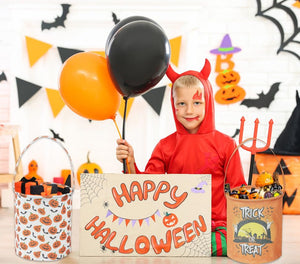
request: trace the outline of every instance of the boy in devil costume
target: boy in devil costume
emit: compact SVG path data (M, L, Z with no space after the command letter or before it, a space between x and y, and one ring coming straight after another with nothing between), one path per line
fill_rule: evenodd
M212 174L212 256L226 256L227 252L226 237L226 199L224 194L225 172L227 165L226 183L230 183L230 187L236 187L246 183L244 177L239 154L237 152L231 157L236 147L235 141L227 135L223 134L215 129L214 112L214 104L212 88L208 79L211 69L210 63L207 59L203 68L200 72L190 71L178 74L169 66L166 74L173 84L171 93L171 98L173 114L176 126L176 132L159 141L154 150L150 159L147 164L144 172L140 172L135 164L133 148L126 140L118 139L116 152L117 160L122 161L127 158L131 173L160 174L168 173L185 174Z

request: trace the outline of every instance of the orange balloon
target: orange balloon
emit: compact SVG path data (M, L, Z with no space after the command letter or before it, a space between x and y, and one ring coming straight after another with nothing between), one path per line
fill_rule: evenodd
M64 101L72 111L83 117L93 120L97 120L114 119L119 107L121 100L121 96L115 87L110 77L107 66L107 62L105 58L94 53L90 52L82 52L74 55L69 58L65 62L62 69L59 80L59 91Z

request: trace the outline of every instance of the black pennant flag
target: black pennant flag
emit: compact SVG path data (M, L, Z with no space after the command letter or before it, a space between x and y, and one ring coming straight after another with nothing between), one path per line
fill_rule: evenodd
M159 116L160 114L165 91L166 87L167 86L163 86L151 90L141 96L149 103L149 104Z
M58 47L59 54L62 62L63 63L70 57L75 54L80 52L84 52L81 50L72 49L66 48Z
M19 108L20 107L25 103L37 92L42 88L41 86L34 84L16 77L17 88L18 90Z
M280 175L282 175L282 171L283 170L284 175L291 175L291 173L288 168L288 167L283 159L281 159L280 162L276 168L275 171L276 172ZM280 169L282 168L282 170Z

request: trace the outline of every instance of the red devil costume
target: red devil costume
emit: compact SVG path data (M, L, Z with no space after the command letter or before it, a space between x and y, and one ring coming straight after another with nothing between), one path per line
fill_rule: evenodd
M235 141L228 136L223 134L215 129L214 112L214 104L212 88L208 79L211 69L209 61L207 59L203 68L200 72L192 71L187 71L181 74L177 74L169 65L167 72L167 76L173 83L180 77L186 75L192 75L198 78L204 86L205 110L205 116L196 134L190 134L176 118L173 95L171 90L171 98L173 114L177 131L165 138L159 141L154 150L151 157L146 166L144 173L155 174L171 173L182 174L212 174L212 232L217 227L226 227L226 199L224 195L225 170L231 156L236 147ZM226 183L230 183L230 187L236 187L246 183L244 179L240 158L237 151L232 157L228 166L226 178ZM220 248L217 255L226 255Z

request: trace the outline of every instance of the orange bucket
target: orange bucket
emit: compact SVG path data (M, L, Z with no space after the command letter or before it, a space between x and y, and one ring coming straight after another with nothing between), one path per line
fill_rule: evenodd
M227 255L233 260L244 263L265 263L273 261L279 258L282 254L282 208L285 184L283 184L282 194L276 197L264 199L238 199L226 194L227 204ZM245 186L246 189L250 190L255 186ZM238 148L246 142L244 142L237 147ZM275 153L273 158L276 158Z

